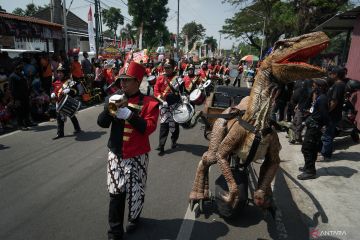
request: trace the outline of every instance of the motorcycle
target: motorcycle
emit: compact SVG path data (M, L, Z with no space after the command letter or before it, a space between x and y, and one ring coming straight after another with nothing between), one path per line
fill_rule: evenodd
M345 100L344 101L342 113L342 118L337 127L336 128L336 136L351 136L352 140L356 143L360 142L359 131L357 128L355 120L357 112L352 102L351 101L351 94L357 91L360 91L360 82L358 81L353 80L349 80L346 86Z

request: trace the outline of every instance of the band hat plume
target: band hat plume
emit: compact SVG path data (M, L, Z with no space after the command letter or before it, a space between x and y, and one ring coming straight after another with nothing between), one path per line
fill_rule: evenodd
M128 66L124 68L124 69L118 79L127 79L134 78L139 82L141 82L145 74L145 67L142 65L133 61L131 62L130 62Z

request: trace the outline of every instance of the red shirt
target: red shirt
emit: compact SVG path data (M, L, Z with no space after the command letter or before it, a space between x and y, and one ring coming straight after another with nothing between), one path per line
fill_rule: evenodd
M56 79L56 81L52 83L53 91L51 92L55 93L56 97L59 98L61 93L60 89L61 91L63 84L63 82L58 79L57 81Z
M176 76L174 75L170 77L168 77L165 75L160 75L157 79L154 88L154 97L163 99L163 101L170 92L171 94L171 88L169 87L169 83L171 86L171 82L175 80Z
M81 65L78 61L74 61L71 66L72 72L72 76L78 78L79 78L83 77L83 73Z
M206 80L207 76L208 70L202 69L200 69L198 74L199 74L202 79L205 80Z
M146 96L143 97L143 106L138 105L139 103L139 95L128 99L128 106L136 109L140 110L139 116L146 121L146 128L145 133L141 133L134 128L128 121L125 121L123 137L122 153L122 157L125 159L130 158L141 155L147 153L151 150L150 148L149 135L156 130L159 113L158 102L153 99L153 98Z

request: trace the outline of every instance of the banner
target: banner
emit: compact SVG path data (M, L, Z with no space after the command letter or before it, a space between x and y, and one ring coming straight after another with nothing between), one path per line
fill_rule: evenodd
M88 14L88 28L89 44L90 52L96 52L95 37L93 23L92 11L91 6L90 6Z

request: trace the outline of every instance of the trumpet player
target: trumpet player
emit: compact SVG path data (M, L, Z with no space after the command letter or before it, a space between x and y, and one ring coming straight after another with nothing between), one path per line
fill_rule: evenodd
M145 68L141 65L131 61L128 66L118 78L116 83L123 92L119 91L106 99L105 107L98 117L97 124L103 128L109 128L111 125L110 137L108 141L107 184L110 197L108 222L109 221L108 239L123 239L124 230L123 225L126 195L128 195L128 206L129 212L126 232L130 233L138 226L141 212L143 207L145 194L145 186L147 178L147 168L149 160L149 154L150 148L149 135L155 131L157 124L159 112L158 103L152 98L144 95L140 92L139 88L145 72Z
M56 102L57 107L59 103L64 96L68 94L73 97L77 94L77 90L75 88L76 83L70 78L69 78L68 74L62 64L59 64L58 68L57 69L57 74L58 78L53 84L53 91L51 94L51 99L57 100L56 101ZM67 117L63 114L59 112L57 112L57 136L52 139L56 140L64 137L64 124L66 120ZM74 127L74 134L80 133L82 131L79 124L78 120L74 114L70 119Z

